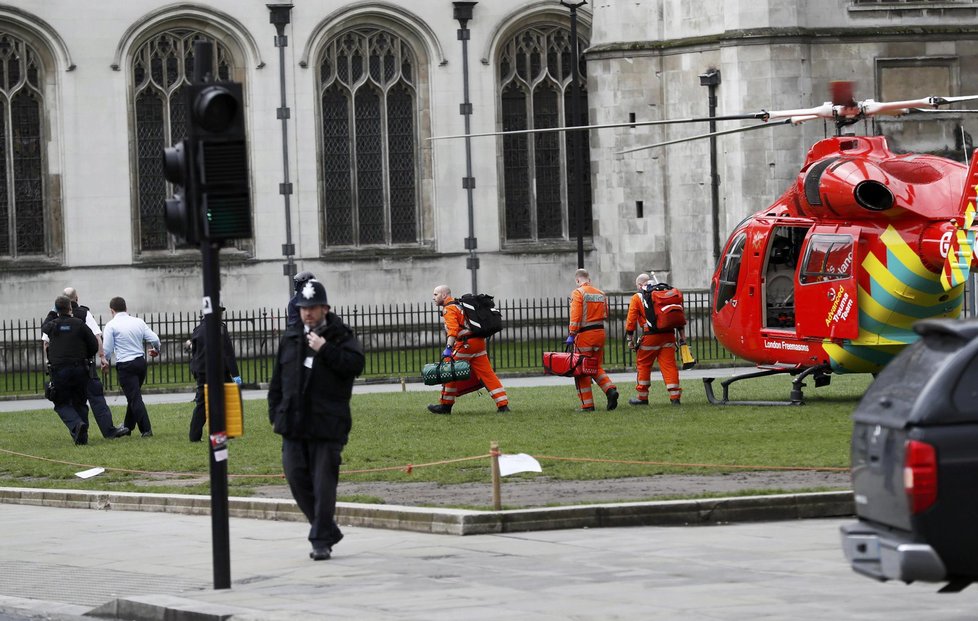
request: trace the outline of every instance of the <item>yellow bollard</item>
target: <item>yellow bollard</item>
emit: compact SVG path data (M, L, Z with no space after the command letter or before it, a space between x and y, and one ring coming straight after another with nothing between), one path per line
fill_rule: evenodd
M239 437L243 435L243 402L241 396L240 386L234 382L224 383L225 401L225 421L226 433L228 437ZM209 410L208 385L205 383L205 421L209 421Z

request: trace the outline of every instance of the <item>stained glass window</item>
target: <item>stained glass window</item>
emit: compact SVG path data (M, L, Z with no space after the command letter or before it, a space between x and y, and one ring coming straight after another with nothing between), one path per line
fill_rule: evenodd
M324 48L319 61L320 99L322 118L322 201L326 247L382 246L417 242L419 238L418 138L417 129L418 99L415 80L417 60L409 45L397 35L384 29L370 27L350 30L329 41Z
M504 137L502 142L506 240L564 240L575 236L576 204L570 172L574 170L572 133L543 133ZM569 126L587 123L587 92L584 64L580 65L581 119L570 119L572 89L570 36L568 29L560 26L533 26L520 32L503 44L499 61L500 73L500 102L503 131ZM580 172L583 190L579 200L584 213L584 235L592 235L592 209L587 132L581 134L583 157ZM584 50L587 42L580 38L578 48Z
M165 200L174 192L163 176L162 155L163 149L180 141L186 136L187 122L184 88L193 77L194 42L206 38L202 33L187 29L173 29L158 34L141 45L133 56L131 66L133 90L133 114L135 127L134 158L136 165L136 186L138 247L141 252L174 250L178 245L177 240L167 232L164 219ZM233 74L233 60L226 46L218 41L214 46L215 73L219 80L230 80Z
M31 255L43 255L48 253L47 241L48 225L45 213L46 204L44 180L43 121L42 66L37 52L26 42L8 33L0 32L0 137L2 144L0 151L0 225L0 256L9 258Z

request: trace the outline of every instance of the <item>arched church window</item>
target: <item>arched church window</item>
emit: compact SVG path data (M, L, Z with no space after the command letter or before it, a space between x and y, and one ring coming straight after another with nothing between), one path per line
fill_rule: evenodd
M132 57L131 72L133 93L132 102L135 133L134 148L134 159L136 171L136 185L138 248L139 252L175 250L179 243L166 229L164 218L165 198L172 196L173 190L163 176L162 150L186 138L187 122L184 89L193 77L194 55L194 41L207 38L202 33L189 29L178 28L159 33L140 45ZM214 44L214 74L219 81L232 79L234 63L229 50L220 41Z
M587 97L584 61L580 64L581 119L570 119L572 88L570 32L567 28L555 25L539 25L524 29L505 42L501 49L499 61L499 87L502 127L505 131L560 127L587 123ZM503 165L505 236L507 241L562 240L574 236L575 205L569 172L574 165L571 132L509 135L503 138ZM584 234L590 236L592 231L589 157L585 156L580 169L584 190L579 202L584 212ZM582 137L584 154L589 152L588 137L585 131ZM579 36L579 49L584 50L588 43Z
M322 198L326 247L386 246L417 243L420 236L419 218L418 69L417 57L407 42L391 31L374 27L361 27L343 32L326 43L319 58L319 102L321 106Z
M44 103L42 65L37 52L26 42L11 34L0 31L0 138L3 144L0 153L0 257L13 258L31 255L49 254L47 206L44 178L45 170L43 109Z

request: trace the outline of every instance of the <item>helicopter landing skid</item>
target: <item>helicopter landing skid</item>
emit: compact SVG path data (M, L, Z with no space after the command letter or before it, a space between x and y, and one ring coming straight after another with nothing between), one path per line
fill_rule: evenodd
M797 367L766 369L751 373L738 375L721 382L722 392L722 399L716 399L712 384L715 378L703 378L704 386L709 403L713 405L740 405L761 406L804 405L804 401L802 389L807 385L803 383L805 378L814 374L815 386L819 387L829 384L829 378L823 366L804 367L801 371ZM729 386L733 383L742 380L781 374L785 373L797 376L792 381L792 388L788 401L731 401L728 397Z

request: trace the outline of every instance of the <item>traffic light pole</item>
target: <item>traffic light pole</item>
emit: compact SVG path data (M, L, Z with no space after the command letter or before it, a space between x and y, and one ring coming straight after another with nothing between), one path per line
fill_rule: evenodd
M203 280L203 307L205 327L205 360L208 400L211 508L214 589L226 589L231 587L230 568L228 488L228 454L225 412L223 345L221 335L219 252L221 243L204 240L201 245Z
M225 380L220 294L219 252L225 241L252 238L252 218L243 90L241 83L216 81L214 77L213 44L205 40L195 41L193 81L185 86L187 121L187 137L174 146L163 149L163 175L174 187L174 196L165 202L165 222L169 232L190 245L199 245L202 255L205 368L209 422L209 454L214 575L214 589L230 588L228 484L228 437L226 423Z
M201 242L203 291L202 309L204 316L205 338L205 369L207 385L207 400L209 424L209 452L211 505L213 572L215 589L226 589L231 587L230 568L228 490L227 464L228 454L225 412L223 349L221 334L219 253L222 242L204 238ZM196 41L194 51L194 83L203 83L212 79L213 47L209 41Z

